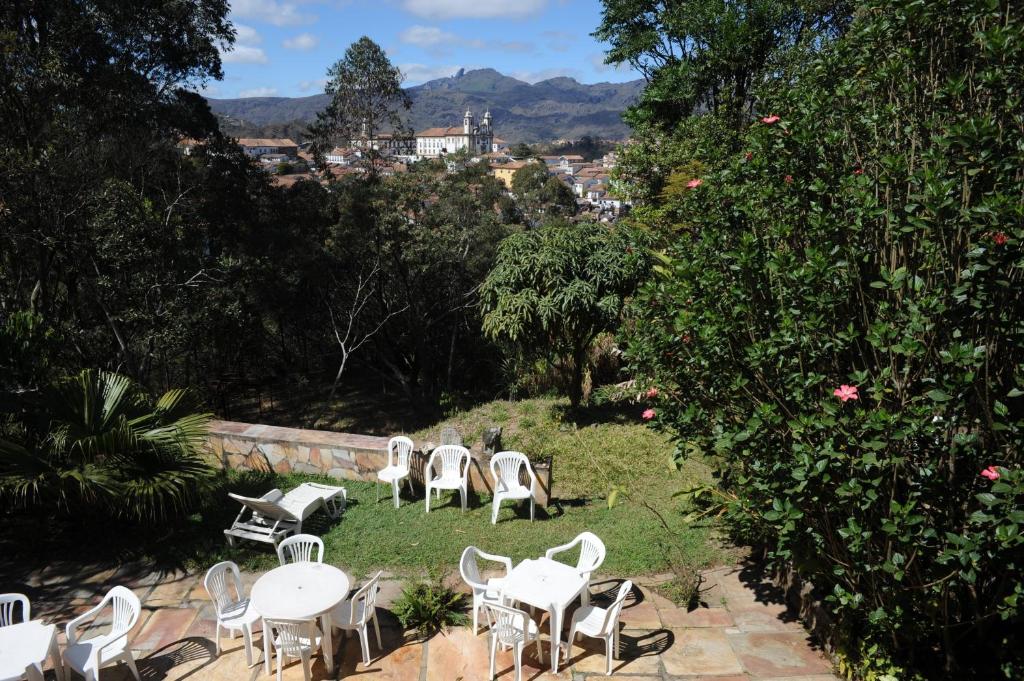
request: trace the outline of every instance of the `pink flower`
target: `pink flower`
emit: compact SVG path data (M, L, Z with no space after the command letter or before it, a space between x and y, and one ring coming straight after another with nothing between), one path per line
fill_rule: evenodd
M702 179L694 178L689 181L686 186L687 188L692 189L696 188L702 185L703 183Z
M858 176L863 174L863 169L861 168L855 168L853 172L854 176Z
M659 393L658 389L655 387L650 387L646 392L646 397L649 399L653 399L657 397Z
M855 400L859 399L857 387L844 384L839 387L840 388L835 389L833 394L838 397L844 403L851 399Z
M647 408L642 414L642 418L646 421L652 420L656 415L655 409Z
M775 123L779 121L780 117L776 115L772 115L761 118L762 123L770 125Z
M790 175L786 175L784 179L787 184L792 184L793 182L793 177Z
M745 156L745 160L748 161L752 160L753 156L752 152L746 152Z
M691 336L687 333L680 337L680 340L684 343L689 343L691 340Z
M1002 232L997 232L992 235L992 239L996 245L1002 246L1007 243L1008 238L1006 234Z
M979 474L991 481L998 480L1001 476L996 467L994 466L989 466Z

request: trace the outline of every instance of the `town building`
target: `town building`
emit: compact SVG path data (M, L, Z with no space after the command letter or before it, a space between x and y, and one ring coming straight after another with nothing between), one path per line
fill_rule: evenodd
M282 154L286 156L294 158L297 154L298 150L298 145L290 139L286 138L281 139L263 138L238 138L238 143L242 148L245 154L252 158L259 158L267 154Z
M479 126L475 124L474 114L470 111L466 111L462 127L431 128L415 133L415 147L416 155L426 158L435 158L460 151L464 149L474 156L492 152L494 141L490 111L486 111Z
M505 185L506 189L511 191L512 187L512 182L515 172L527 165L527 161L512 161L512 162L500 164L491 164L490 167L494 177L500 181Z

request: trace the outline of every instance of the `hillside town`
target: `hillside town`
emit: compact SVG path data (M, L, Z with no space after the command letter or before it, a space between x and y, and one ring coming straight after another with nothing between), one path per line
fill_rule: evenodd
M309 142L300 144L289 138L238 138L237 143L246 155L258 161L278 186L291 186L303 180L326 182L348 174L365 172L370 149L374 151L376 172L385 176L408 172L411 165L423 161L444 159L452 171L460 164L487 164L491 175L503 184L511 195L514 173L530 164L543 164L549 174L564 184L576 198L580 216L609 222L629 211L630 204L615 193L610 175L618 160L614 151L589 160L578 154L520 156L512 155L512 145L495 134L491 112L486 110L478 123L473 111L465 111L461 126L431 127L406 136L383 133L368 135L365 131L345 146L337 146L324 154L321 163L317 162ZM183 154L189 155L197 142L187 139L177 145Z

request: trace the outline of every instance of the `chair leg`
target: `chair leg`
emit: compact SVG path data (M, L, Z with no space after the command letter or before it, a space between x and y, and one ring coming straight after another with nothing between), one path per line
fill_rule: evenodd
M542 666L544 661L543 656L540 636L538 632L538 636L535 640L538 658L538 660Z
M426 490L425 499L426 509L426 513L430 513L431 497L431 489L428 483Z
M496 649L497 645L496 637L492 634L490 637L490 658L489 679L493 681L495 674Z
M473 632L475 637L478 633L479 623L479 612L480 604L478 600L477 594L474 593L473 602Z
M588 580L587 584L581 593L581 605L585 606L589 605L589 595L590 597L589 589L590 585Z
M220 636L220 623L218 622L216 626L215 641L215 646L216 654L218 657L221 653Z
M515 668L515 681L521 681L522 671L521 673L522 659L522 655L524 647L522 643L518 643L513 647L513 651Z
M362 651L364 666L369 666L370 664L369 642L368 635L368 629L365 623L359 630L359 635Z
M533 522L535 517L535 502L532 496L530 498L530 518L531 522Z
M605 637L606 649L606 675L611 675L612 671L612 636L610 635Z
M247 666L251 668L253 663L252 636L251 625L248 624L243 626L242 630L245 647Z
M283 655L280 649L276 651L277 661L277 681L283 681Z
M498 515L500 511L500 501L496 496L492 502L492 520L491 518L492 525L496 523Z
M132 675L136 681L141 681L141 678L131 651L126 651L122 659L128 667Z
M374 625L377 643L378 643L378 649L380 653L383 653L383 648L378 618L375 611L372 617Z
M399 482L397 479L392 482L392 487L393 499L395 508L399 508L400 504L399 493Z
M301 661L302 661L303 670L305 681L312 681L311 674L311 656L312 656L310 652L306 652L306 653L302 655Z
M620 633L617 620L614 624L614 632L613 630L614 640L613 652L616 660L621 657L621 652Z
M408 485L410 493L410 495L415 495L412 482L411 477L411 475L407 475L406 478Z
M461 508L464 513L467 508L467 489L464 487L460 488L461 498L461 504L462 504Z

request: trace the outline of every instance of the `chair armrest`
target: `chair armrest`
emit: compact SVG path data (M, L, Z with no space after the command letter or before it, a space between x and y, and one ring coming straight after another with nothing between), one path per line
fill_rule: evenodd
M71 645L77 642L77 637L76 630L82 623L95 617L102 609L106 603L104 599L101 603L71 620L66 626L66 634L68 645Z
M558 546L548 549L545 553L545 558L549 559L556 554L570 550L581 541L578 538L566 544Z
M478 556L486 560L503 564L506 569L506 575L511 572L512 568L511 558L494 554L489 554L482 551L478 551Z
M424 466L424 482L425 484L430 482L434 479L432 475L434 468L434 463L435 457L432 452L427 462Z

